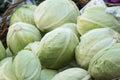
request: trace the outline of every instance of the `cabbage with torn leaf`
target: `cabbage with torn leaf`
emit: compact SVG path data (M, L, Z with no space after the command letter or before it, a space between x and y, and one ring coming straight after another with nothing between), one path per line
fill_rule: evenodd
M34 54L30 51L26 50L20 50L22 51L18 52L18 56L17 54L13 61L13 66L14 72L17 78L17 80L40 80L41 66L39 58Z
M79 15L80 15L79 10L76 5L72 0L46 0L42 2L36 9L34 14L34 18L36 26L43 32L48 32L64 24L65 23L77 23L77 20L76 20Z
M11 25L17 22L21 22L28 23L34 25L35 25L34 18L34 12L36 8L36 6L34 5L24 5L20 7L21 8L16 9L16 12L15 10L11 16L10 21L10 25Z
M79 41L76 35L73 31L68 28L64 28L60 27L61 28L58 28L54 30L47 33L41 40L39 46L39 50L38 48L37 54L39 57L41 61L41 64L47 68L54 69L58 69L63 67L67 65L74 57L75 46L76 47L78 45Z
M120 77L120 43L117 43L111 47L107 48L106 48L102 50L94 56L90 63L89 70L89 72L94 79L95 77L95 80L112 80L112 79Z
M21 22L17 22L19 23L16 23L10 26L7 34L7 44L11 52L15 55L18 54L16 53L22 49L24 49L25 46L31 42L38 41L41 39L41 35L38 29L34 26L33 25Z
M77 47L76 48L75 55L77 63L83 68L86 69L88 69L89 63L90 61L93 57L98 52L104 48L114 45L116 43L120 42L120 38L119 40L120 34L109 28L100 28L98 29L94 29L90 31L89 31L80 37L81 41Z
M92 7L91 7L87 9L86 9L82 15L78 17L77 24L77 28L78 32L82 35L90 30L97 28L101 28L108 27L113 29L119 32L120 32L120 23L111 15L106 13L106 7L96 6Z
M54 76L51 80L90 80L91 77L90 76L86 70L79 68L70 68L65 70L61 72L60 72Z

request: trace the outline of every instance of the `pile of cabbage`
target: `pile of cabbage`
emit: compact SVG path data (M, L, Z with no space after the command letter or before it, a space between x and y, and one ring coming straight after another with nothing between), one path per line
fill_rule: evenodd
M46 0L39 4L38 6L34 5L24 5L15 10L12 14L10 20L10 24L6 38L7 46L6 50L0 41L0 80L110 80L115 79L120 77L120 33L119 35L120 29L120 16L119 10L120 12L120 6L115 7L117 8L112 7L94 6L89 8L85 10L83 14L80 14L79 10L75 3L71 0ZM118 16L114 15L115 11Z

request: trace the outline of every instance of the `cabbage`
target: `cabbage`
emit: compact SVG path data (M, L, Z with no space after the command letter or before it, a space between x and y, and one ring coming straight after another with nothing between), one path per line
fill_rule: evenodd
M82 35L90 30L97 28L101 28L108 27L113 29L119 32L120 32L120 23L111 15L106 13L106 7L96 6L92 7L91 7L87 9L86 9L82 15L78 17L77 24L77 28L78 32Z
M41 39L41 35L38 29L34 26L26 23L21 22L17 22L19 23L16 23L10 26L10 27L7 34L7 44L11 52L15 55L17 54L17 52L21 50L22 48L23 50L25 46L31 42L38 41Z
M0 42L0 60L4 59L6 56L6 54L5 49L1 41Z
M89 70L89 72L94 79L95 77L95 80L112 80L112 79L120 77L120 43L117 43L115 44L111 47L105 48L96 54L92 59L90 63Z
M22 51L18 52L18 56L17 54L13 61L13 67L15 74L17 78L17 80L40 80L41 65L39 60L37 56L30 51L26 50L20 50Z
M0 80L17 80L17 79L13 70L12 64L13 66L12 57L9 57L4 59L0 62Z
M80 15L79 10L75 4L72 0L47 0L45 1L44 1L37 7L35 11L34 16L35 23L39 29L43 32L48 32L64 24L65 23L77 23L77 17Z
M57 73L57 71L55 70L48 69L44 69L40 71L42 72L41 73L40 80L51 80Z
M39 49L37 51L37 57L38 55L41 61L41 64L47 68L54 69L58 69L63 67L67 65L74 57L74 52L75 48L78 44L79 41L75 33L71 30L67 28L63 28L61 27L47 33L41 40L39 45Z
M90 78L90 76L86 70L79 68L69 68L71 69L67 69L55 75L51 80L89 80Z
M17 10L16 8L16 12L15 10L11 16L10 21L10 25L11 25L17 22L21 22L28 23L34 25L35 25L34 19L34 15L33 15L36 8L36 6L34 5L24 5L19 8Z
M120 34L109 28L100 28L98 29L94 29L89 31L83 35L82 35L80 39L81 39L81 41L77 47L76 48L75 55L77 63L83 68L86 69L88 69L89 64L94 55L96 55L96 53L105 48L113 45L116 43L120 42L119 35L120 37Z

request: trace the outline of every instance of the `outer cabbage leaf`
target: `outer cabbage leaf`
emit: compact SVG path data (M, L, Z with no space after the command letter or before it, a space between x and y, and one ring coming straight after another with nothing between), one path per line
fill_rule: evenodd
M39 46L39 50L38 48L37 54L39 57L41 61L41 64L47 68L53 69L57 69L61 68L65 66L74 58L74 54L75 48L78 44L79 41L76 35L72 30L65 28L58 28L52 31L47 33L41 40Z
M75 23L78 21L76 20L79 15L80 15L79 10L76 5L72 0L46 0L44 1L37 7L35 11L34 16L35 23L39 29L43 32L48 32L64 24L65 23Z

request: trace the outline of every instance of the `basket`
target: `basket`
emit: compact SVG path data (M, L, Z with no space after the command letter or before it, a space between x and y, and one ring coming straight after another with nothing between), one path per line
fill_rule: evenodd
M0 39L2 42L5 48L7 48L6 40L6 36L8 31L8 26L10 25L7 25L7 18L13 10L17 5L23 2L25 2L25 0L19 0L19 1L11 5L4 13L1 21L0 22ZM90 1L88 0L74 0L74 1L78 7L80 9Z

